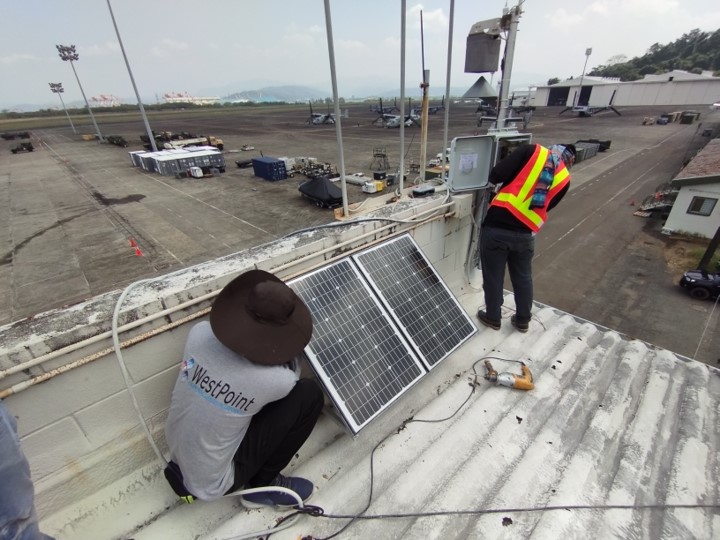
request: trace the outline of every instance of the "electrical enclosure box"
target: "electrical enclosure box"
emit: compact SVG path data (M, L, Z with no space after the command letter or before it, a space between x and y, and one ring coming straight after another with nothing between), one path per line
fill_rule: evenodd
M450 158L447 184L451 192L459 192L479 189L486 186L488 182L488 175L493 162L493 138L487 134L479 136L455 137L451 143Z
M472 34L467 37L466 45L465 72L470 73L494 72L498 71L501 41L500 36L485 34Z
M497 163L512 152L519 145L532 142L532 135L528 133L521 133L514 131L502 132L494 133L495 141L493 152L493 164Z
M500 131L477 136L458 137L452 140L451 147L449 168L447 181L448 189L452 192L458 192L469 191L483 188L487 186L490 171L495 164L509 154L519 145L525 143L530 143L532 138L531 134L521 133L514 131Z

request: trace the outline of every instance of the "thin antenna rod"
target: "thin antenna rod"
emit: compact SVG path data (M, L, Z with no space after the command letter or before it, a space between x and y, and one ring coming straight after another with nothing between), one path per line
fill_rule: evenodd
M404 186L404 159L405 147L404 149L405 134L404 130L405 126L405 105L404 101L405 91L405 51L406 29L406 0L401 0L401 40L400 75L400 97L401 103L399 112L402 120L399 127L400 131L400 154L399 187L398 196L401 198Z
M426 82L425 77L425 66L424 43L424 31L423 16L423 12L424 11L420 10L420 19L421 41L421 49L422 71L422 78L424 84Z
M449 24L448 37L448 45L447 64L446 79L445 96L447 100L447 104L445 106L445 110L443 134L443 145L442 150L443 156L442 163L444 180L447 180L447 176L445 173L446 162L445 154L448 142L449 111L451 104L450 94L451 76L452 52L452 48L454 25L454 10L455 0L450 0Z

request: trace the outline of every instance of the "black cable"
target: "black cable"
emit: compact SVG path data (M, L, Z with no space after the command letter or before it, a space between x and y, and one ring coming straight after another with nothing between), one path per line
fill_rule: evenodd
M323 514L322 517L333 519L346 519L351 517L364 520L421 517L433 517L453 515L479 515L505 513L528 513L563 510L567 511L574 510L660 510L683 509L720 509L720 503L716 504L662 504L628 505L556 505L533 507L486 509L433 511L413 513L380 514L356 516L337 514Z
M357 514L343 516L344 519L351 519L342 528L331 535L318 540L329 540L336 537L343 532L357 519L365 519L363 516L372 503L373 488L374 482L374 456L376 451L391 435L400 433L407 425L414 422L423 423L437 423L444 422L454 417L469 401L478 385L478 374L476 370L477 364L487 359L505 360L515 362L523 362L492 356L487 356L479 359L474 362L471 367L474 374L473 381L468 384L471 386L470 392L466 398L450 416L440 419L416 419L412 417L404 421L398 429L388 434L376 444L371 452L370 461L370 488L368 497L368 501L362 511ZM340 515L323 514L322 517L340 518ZM377 519L374 516L367 519Z
M490 359L524 364L524 361L493 356L485 356L475 361L471 367L474 374L473 380L469 384L471 388L470 393L452 414L445 418L430 420L410 418L403 422L398 429L388 434L373 447L370 458L370 490L368 496L368 501L363 510L355 514L326 514L322 508L309 506L284 518L280 523L299 513L306 513L314 517L322 517L330 519L350 519L343 527L329 536L322 538L318 538L311 536L302 536L303 540L330 540L341 534L356 520L396 519L446 516L459 515L478 515L505 513L527 513L564 510L610 510L617 509L621 510L672 509L720 509L720 503L704 504L676 504L616 505L552 505L536 507L503 508L495 509L445 510L437 511L365 515L372 502L374 479L374 456L376 451L391 435L400 433L409 424L414 422L423 423L438 423L446 421L454 417L470 400L479 384L476 367L480 362Z

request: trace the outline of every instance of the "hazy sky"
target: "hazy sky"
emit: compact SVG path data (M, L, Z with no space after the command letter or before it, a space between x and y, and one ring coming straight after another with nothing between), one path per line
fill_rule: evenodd
M146 102L153 102L167 92L188 92L194 95L223 95L264 86L297 84L331 92L324 0L110 0L139 91ZM586 69L605 63L614 55L641 56L654 43L666 44L695 28L710 32L720 28L720 2L716 0L602 0L569 2L565 0L525 0L520 21L513 70L513 87L545 83L550 77L566 78L582 74L586 48L593 48ZM59 106L58 98L50 92L48 82L63 82L66 103L82 100L71 66L58 57L55 44L76 44L80 57L75 68L88 98L106 93L134 102L134 95L105 0L0 0L0 109L22 104ZM330 0L339 95L346 97L399 89L401 1L397 0ZM428 0L421 3L407 0L406 95L417 96L421 75L420 11L424 12L425 68L431 70L431 95L443 95L446 76L450 0ZM504 5L517 5L503 0L455 0L452 72L452 87L468 88L480 75L464 73L465 45L470 26L476 22L501 16Z

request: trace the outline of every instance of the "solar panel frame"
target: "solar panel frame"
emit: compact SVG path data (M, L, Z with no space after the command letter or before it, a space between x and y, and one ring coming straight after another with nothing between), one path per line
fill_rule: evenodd
M305 350L308 362L322 383L345 424L354 435L385 410L427 373L424 364L418 359L417 354L375 293L352 259L348 257L288 282L289 286L303 299L313 315L313 337Z
M407 233L353 255L353 259L398 326L411 344L428 370L432 369L477 332L477 327L456 299L412 237ZM413 269L412 273L403 272L409 265Z

